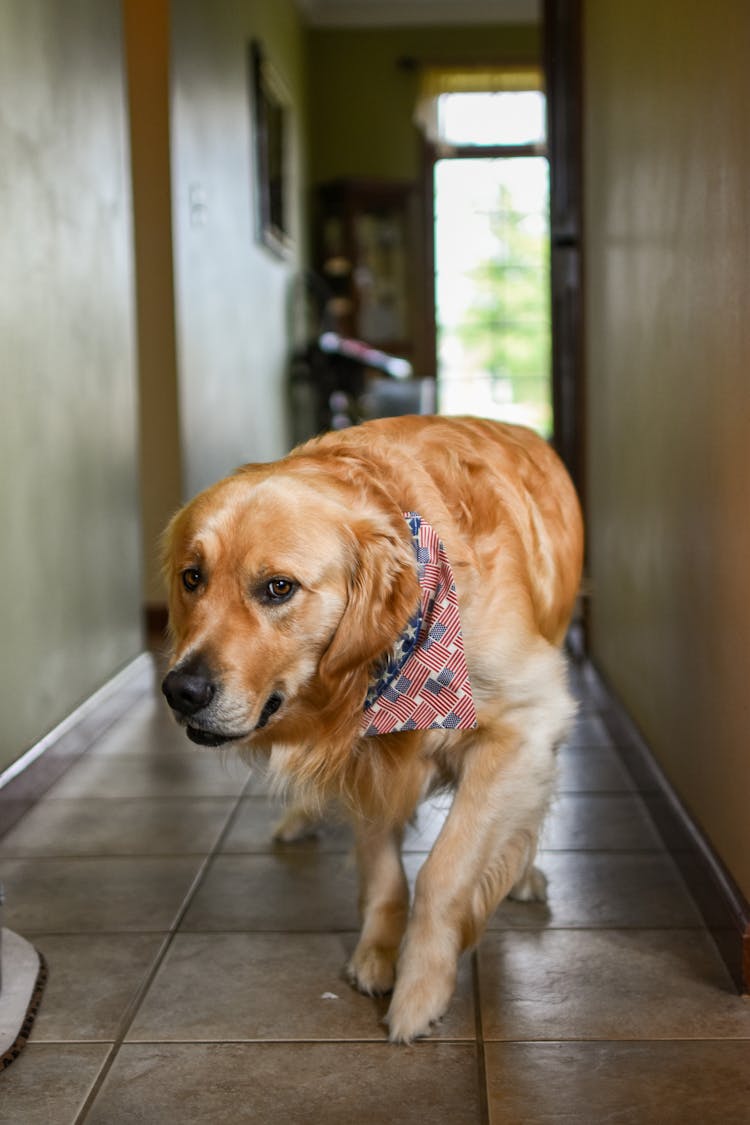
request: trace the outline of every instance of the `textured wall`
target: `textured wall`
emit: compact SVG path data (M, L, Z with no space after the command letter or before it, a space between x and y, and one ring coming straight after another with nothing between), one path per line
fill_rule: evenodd
M292 0L277 0L272 4L241 4L226 0L176 0L172 5L172 178L179 389L184 491L188 496L245 461L271 459L286 453L290 440L286 390L291 329L293 284L304 253L306 221L302 205L305 182L305 60L302 27ZM293 182L298 201L294 218L295 248L287 258L277 258L255 236L255 193L247 51L253 37L258 37L290 96L296 134ZM191 194L200 201L201 214L191 220Z
M0 260L0 506L3 512L0 656L0 767L18 756L139 651L140 554L136 470L136 442L129 173L119 4L114 0L80 0L62 5L51 0L5 0L0 9L0 207L4 222Z
M750 680L750 341L750 129L747 111L747 44L750 40L750 8L744 0L728 0L720 7L679 2L611 4L585 3L587 312L588 344L590 551L593 592L593 646L596 659L641 728L679 794L750 898L750 777L748 684Z

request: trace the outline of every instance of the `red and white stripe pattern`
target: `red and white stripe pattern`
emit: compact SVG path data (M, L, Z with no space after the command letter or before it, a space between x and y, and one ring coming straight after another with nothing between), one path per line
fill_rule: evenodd
M361 729L362 735L367 736L410 730L445 729L473 729L477 724L469 676L465 658L458 602L453 573L443 545L434 529L415 513L405 513L411 529L416 553L421 593L420 611L407 629L368 693Z

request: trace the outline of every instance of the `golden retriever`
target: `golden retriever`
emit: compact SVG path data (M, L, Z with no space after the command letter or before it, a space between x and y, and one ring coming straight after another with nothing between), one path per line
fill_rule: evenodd
M543 440L526 429L477 419L412 416L375 421L307 442L278 463L248 465L203 492L173 518L165 537L173 655L162 688L175 715L194 741L211 747L234 742L266 756L273 774L286 780L306 809L340 801L353 822L360 884L361 936L347 968L352 983L367 995L393 992L387 1019L392 1041L411 1042L444 1014L454 990L459 954L476 942L488 917L505 895L543 899L546 882L534 865L539 831L553 792L556 747L566 738L575 710L560 649L577 595L582 562L582 523L577 497L560 460ZM402 833L422 798L440 786L455 793L445 823L417 877L412 906L400 854ZM413 676L403 674L405 658L431 660L436 633L427 619L439 598L457 597L461 633L451 641L459 670L437 665L403 715L388 716L389 699L399 706ZM432 533L441 561L429 557L414 528ZM433 571L432 593L423 592L425 567ZM465 673L463 694L449 694ZM374 723L381 702L387 717Z

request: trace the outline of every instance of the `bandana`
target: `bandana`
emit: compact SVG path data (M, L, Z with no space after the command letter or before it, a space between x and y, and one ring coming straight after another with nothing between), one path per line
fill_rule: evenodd
M421 598L418 609L372 681L366 697L361 733L368 736L411 730L444 729L473 729L477 723L464 649L454 576L443 545L434 529L415 513L404 513L410 529L417 562Z

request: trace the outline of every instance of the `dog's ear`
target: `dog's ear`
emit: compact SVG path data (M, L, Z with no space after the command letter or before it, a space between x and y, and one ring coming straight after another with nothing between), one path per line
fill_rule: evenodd
M162 579L167 598L168 616L167 633L171 643L175 642L179 600L176 596L178 581L178 559L184 545L184 539L187 516L187 507L183 507L174 514L160 536L158 544Z
M352 566L349 581L348 602L336 632L320 663L319 672L324 679L330 679L371 663L393 645L417 608L420 595L415 555L405 521L400 515L395 519L364 519L351 525Z
M175 557L184 529L186 509L183 507L174 514L162 532L158 543L160 567L162 578L169 600L171 600L173 585L176 574L176 561Z

